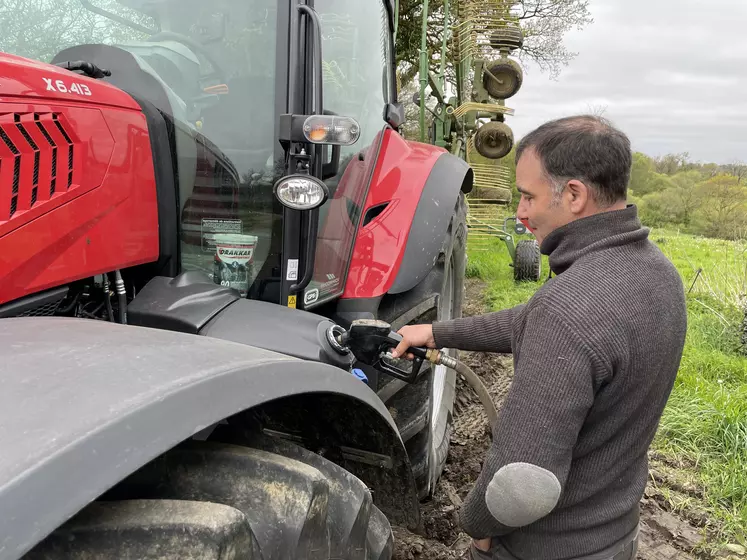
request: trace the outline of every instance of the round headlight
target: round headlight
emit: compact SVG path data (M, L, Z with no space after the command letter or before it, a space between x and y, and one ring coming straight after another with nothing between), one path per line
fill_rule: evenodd
M315 177L306 175L291 175L281 179L275 184L274 193L278 200L286 207L297 210L311 210L320 206L327 200L328 194L328 190L325 184Z

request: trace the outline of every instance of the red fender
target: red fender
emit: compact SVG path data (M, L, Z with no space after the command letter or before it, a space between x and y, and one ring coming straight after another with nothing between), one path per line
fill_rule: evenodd
M359 227L342 298L373 298L387 293L396 278L404 255L410 229L425 184L436 162L447 151L442 148L427 144L407 141L393 129L385 129L382 145L362 212L363 217L372 208L388 203L383 212L364 226Z

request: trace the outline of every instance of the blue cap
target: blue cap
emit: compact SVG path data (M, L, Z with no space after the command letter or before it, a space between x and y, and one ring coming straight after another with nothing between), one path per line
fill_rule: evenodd
M362 370L358 368L354 368L351 373L360 380L365 383L368 384L368 379L366 375Z

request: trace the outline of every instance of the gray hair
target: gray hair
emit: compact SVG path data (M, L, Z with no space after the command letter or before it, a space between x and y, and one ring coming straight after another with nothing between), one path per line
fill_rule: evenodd
M575 179L584 183L590 190L593 198L601 207L607 207L626 199L632 164L632 152L629 138L604 118L588 115L580 115L550 121L531 132L522 139L516 150L516 163L527 149L533 149L538 156L546 174L553 187L553 200L558 201L568 181Z

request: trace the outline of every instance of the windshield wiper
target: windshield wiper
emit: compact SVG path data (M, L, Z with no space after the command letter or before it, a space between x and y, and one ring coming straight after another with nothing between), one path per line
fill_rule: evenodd
M95 79L99 79L111 76L111 71L107 69L103 69L90 62L84 61L76 61L74 62L68 61L56 63L55 65L64 69L74 72L81 72L87 76Z
M109 19L123 24L131 28L148 34L153 35L159 32L159 30L155 30L131 21L125 18L113 13L93 5L89 0L80 0L82 5L88 10L92 12L103 16Z

